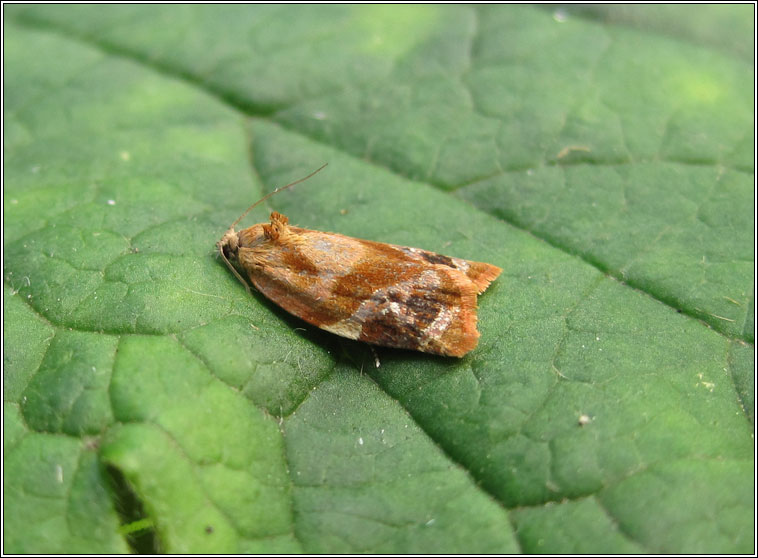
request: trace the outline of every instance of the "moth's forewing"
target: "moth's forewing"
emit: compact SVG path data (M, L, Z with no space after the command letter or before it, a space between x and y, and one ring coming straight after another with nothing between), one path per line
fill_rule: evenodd
M282 308L312 324L336 334L378 345L411 349L451 356L461 356L477 346L479 334L476 328L476 297L502 270L492 265L453 258L418 249L357 239L334 233L328 233L288 226L283 215L275 220L272 213L272 225L257 225L239 232L238 261L258 290Z

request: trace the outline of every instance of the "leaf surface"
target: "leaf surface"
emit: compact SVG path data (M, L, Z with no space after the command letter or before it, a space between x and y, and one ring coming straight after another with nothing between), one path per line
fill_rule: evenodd
M9 6L5 22L4 435L5 550L18 553L222 552L299 553L753 553L754 430L753 69L725 22L750 16L744 5L713 8L721 33L704 32L698 10L681 11L680 26L657 26L645 8L598 11L508 6L111 6ZM261 222L274 207L298 225L494 263L505 271L479 300L480 347L461 360L379 348L380 368L368 348L311 328L255 293L250 297L215 254L215 242L246 207L264 193L305 175L325 162L330 165L307 183L272 198L244 221Z

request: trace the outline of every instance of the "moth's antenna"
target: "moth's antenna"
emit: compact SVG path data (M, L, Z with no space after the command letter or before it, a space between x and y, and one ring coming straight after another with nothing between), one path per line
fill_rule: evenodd
M284 186L278 188L263 197L253 204L232 224L230 228L233 229L251 210L264 201L275 194L281 191L289 188L306 180L310 178L316 174L328 165L326 162L324 165L303 178L302 178Z

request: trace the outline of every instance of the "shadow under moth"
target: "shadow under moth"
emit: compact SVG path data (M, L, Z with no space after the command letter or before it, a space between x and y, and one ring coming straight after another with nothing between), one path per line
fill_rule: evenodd
M479 335L477 328L477 295L483 293L502 270L494 265L451 257L420 249L354 238L334 233L306 229L290 225L287 217L275 211L270 214L270 222L258 224L236 232L234 228L249 211L272 195L306 180L323 169L325 165L306 177L273 191L252 205L228 230L217 244L218 251L228 266L249 292L249 287L236 268L244 271L256 289L283 309L313 325L337 335L375 345L416 350L439 355L461 357L477 346Z

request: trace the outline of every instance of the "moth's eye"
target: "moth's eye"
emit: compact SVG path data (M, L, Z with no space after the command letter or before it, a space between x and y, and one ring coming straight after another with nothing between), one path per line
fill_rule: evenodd
M235 255L235 253L232 249L229 243L226 243L221 246L224 256L228 259L233 258L231 257Z

